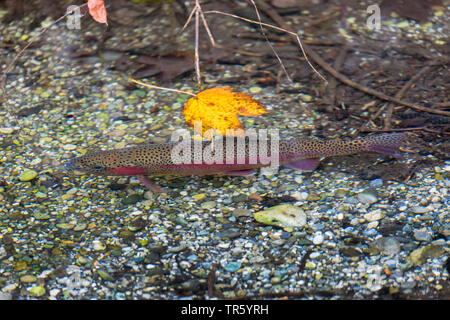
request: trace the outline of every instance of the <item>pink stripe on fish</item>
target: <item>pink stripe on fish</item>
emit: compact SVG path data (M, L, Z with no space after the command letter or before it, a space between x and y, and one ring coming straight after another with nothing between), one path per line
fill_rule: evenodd
M142 167L120 167L116 168L108 169L107 171L112 174L117 175L144 175L147 173L147 169L146 169Z

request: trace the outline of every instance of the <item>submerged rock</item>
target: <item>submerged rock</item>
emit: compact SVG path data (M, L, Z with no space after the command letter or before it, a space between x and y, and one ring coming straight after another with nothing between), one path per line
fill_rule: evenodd
M427 258L431 257L433 258L438 257L446 251L443 247L443 246L431 244L417 249L412 252L411 253L408 257L407 259L412 262L415 266L423 264L426 260Z
M36 171L28 169L27 169L25 170L24 170L22 174L21 174L19 179L23 182L30 181L36 178L38 174Z
M302 209L298 207L288 204L281 204L256 213L254 215L255 220L262 223L270 225L278 226L283 228L287 231L292 231L294 227L300 227L306 225L306 215Z

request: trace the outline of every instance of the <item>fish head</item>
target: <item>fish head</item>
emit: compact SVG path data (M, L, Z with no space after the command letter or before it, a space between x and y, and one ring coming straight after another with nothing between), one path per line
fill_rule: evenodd
M112 170L121 166L120 161L120 156L116 153L112 151L111 152L105 151L107 152L95 152L86 154L82 156L69 159L63 164L65 170L71 172L75 172L83 174L110 175Z

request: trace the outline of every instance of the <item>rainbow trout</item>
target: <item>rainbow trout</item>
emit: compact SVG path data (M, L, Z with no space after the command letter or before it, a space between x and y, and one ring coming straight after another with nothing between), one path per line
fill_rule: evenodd
M158 144L146 144L120 149L93 152L65 161L64 166L67 171L77 171L88 174L120 176L137 176L142 183L151 190L157 192L163 192L146 177L148 176L177 175L177 176L222 174L229 175L247 175L252 173L255 169L270 166L284 166L303 171L312 171L318 166L320 159L327 157L352 154L363 152L372 152L398 157L399 149L406 136L404 133L391 133L381 134L350 140L293 139L289 140L264 140L244 138L227 138L212 142L208 141L183 140L178 142Z

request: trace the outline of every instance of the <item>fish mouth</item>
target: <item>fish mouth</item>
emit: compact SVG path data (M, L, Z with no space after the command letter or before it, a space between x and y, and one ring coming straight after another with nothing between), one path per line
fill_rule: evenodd
M66 172L70 172L79 175L83 175L87 173L87 171L77 167L77 166L74 165L73 159L67 159L60 167L61 169Z

